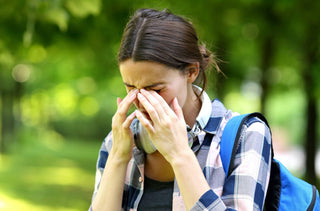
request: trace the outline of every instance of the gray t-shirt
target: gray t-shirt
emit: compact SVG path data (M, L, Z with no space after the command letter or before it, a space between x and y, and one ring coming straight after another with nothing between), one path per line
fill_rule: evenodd
M150 178L145 177L144 186L144 191L142 197L138 206L138 211L171 211L172 209L172 198L174 183L173 181L169 182L162 182L150 179Z

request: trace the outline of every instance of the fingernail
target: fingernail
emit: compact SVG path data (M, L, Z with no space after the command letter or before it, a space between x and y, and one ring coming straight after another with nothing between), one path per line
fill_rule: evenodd
M139 90L135 89L131 91L132 96L133 95L137 93L138 91Z
M174 100L175 102L174 103L178 105L179 105L179 103L177 97L175 97Z
M134 92L133 92L130 97L132 99L134 99L135 98L137 94Z

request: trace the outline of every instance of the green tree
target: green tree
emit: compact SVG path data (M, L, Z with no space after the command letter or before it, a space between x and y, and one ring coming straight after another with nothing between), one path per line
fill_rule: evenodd
M55 41L54 39L67 31L70 18L72 16L78 19L85 18L91 15L98 15L101 8L101 4L100 0L88 1L90 0L82 0L78 1L72 0L57 0L53 1L47 0L42 1L38 0L28 0L24 1L0 1L0 22L1 26L0 31L1 36L0 41L0 101L1 105L0 138L0 152L5 152L9 142L13 140L14 133L20 124L20 116L21 112L20 107L21 98L28 93L25 83L29 80L31 72L35 69L35 67L44 63L47 55L48 47Z
M317 144L318 136L317 131L319 128L319 122L318 103L319 95L320 91L318 83L320 67L320 35L315 30L320 28L319 17L317 14L320 8L319 2L315 1L302 1L298 3L301 7L300 11L303 28L301 47L303 65L302 68L302 73L304 81L304 86L306 97L307 104L305 113L307 120L306 119L305 140L306 166L306 177L311 183L316 184L317 182L315 168L315 161L317 149Z
M250 112L261 109L274 125L282 125L291 130L291 138L297 143L304 138L304 133L309 135L308 140L316 140L305 142L306 149L316 149L317 131L317 117L319 86L315 82L319 77L319 42L317 17L318 3L312 2L306 5L297 0L293 1L261 1L253 0L227 1L215 0L194 2L178 0L174 1L135 1L121 0L117 1L85 0L25 0L6 2L0 0L0 81L1 139L0 144L2 151L14 139L13 135L23 127L30 127L39 130L52 130L66 137L80 137L86 139L102 139L111 127L111 118L116 108L116 97L125 95L119 73L116 58L123 28L129 17L137 8L150 7L161 9L168 8L175 13L184 15L192 20L198 32L200 39L206 41L207 46L214 51L221 60L220 66L225 75L209 74L209 94L224 101L227 107L240 112ZM299 108L293 108L281 102L283 94L295 99L295 93L301 94L296 98ZM306 162L312 167L315 153L310 151ZM302 126L311 131L303 132ZM303 114L305 108L310 114Z

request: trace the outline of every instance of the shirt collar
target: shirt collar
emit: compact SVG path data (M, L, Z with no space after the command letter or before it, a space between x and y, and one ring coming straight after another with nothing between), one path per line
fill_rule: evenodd
M205 91L204 90L201 95L201 91L203 90L199 87L195 85L193 85L193 90L195 91L196 95L200 96L201 106L200 112L199 113L196 119L196 121L193 127L192 128L187 125L188 137L188 142L190 147L191 147L194 141L195 137L197 137L207 124L210 118L212 110L211 102L209 97Z
M192 129L188 126L188 131L191 131L191 136L197 136L202 130L208 133L212 134L216 134L217 131L223 118L226 114L228 110L227 110L221 102L217 99L216 99L211 102L209 97L205 91L203 91L201 96L200 97L202 104L200 111L196 119L196 122ZM200 87L193 85L193 88L196 94L199 96L202 90Z

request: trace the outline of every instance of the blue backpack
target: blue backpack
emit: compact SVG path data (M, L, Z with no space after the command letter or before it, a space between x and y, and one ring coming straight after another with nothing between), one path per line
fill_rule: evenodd
M319 193L316 187L292 175L280 162L273 158L274 153L272 147L272 159L270 180L264 207L264 210L295 211L302 211L307 210L313 211L320 210L320 204ZM233 161L237 148L242 126L247 119L257 117L261 120L269 127L267 121L261 113L252 113L250 114L246 114L233 117L226 125L221 138L220 154L225 172L228 172L226 177L230 176L231 172L228 165Z

